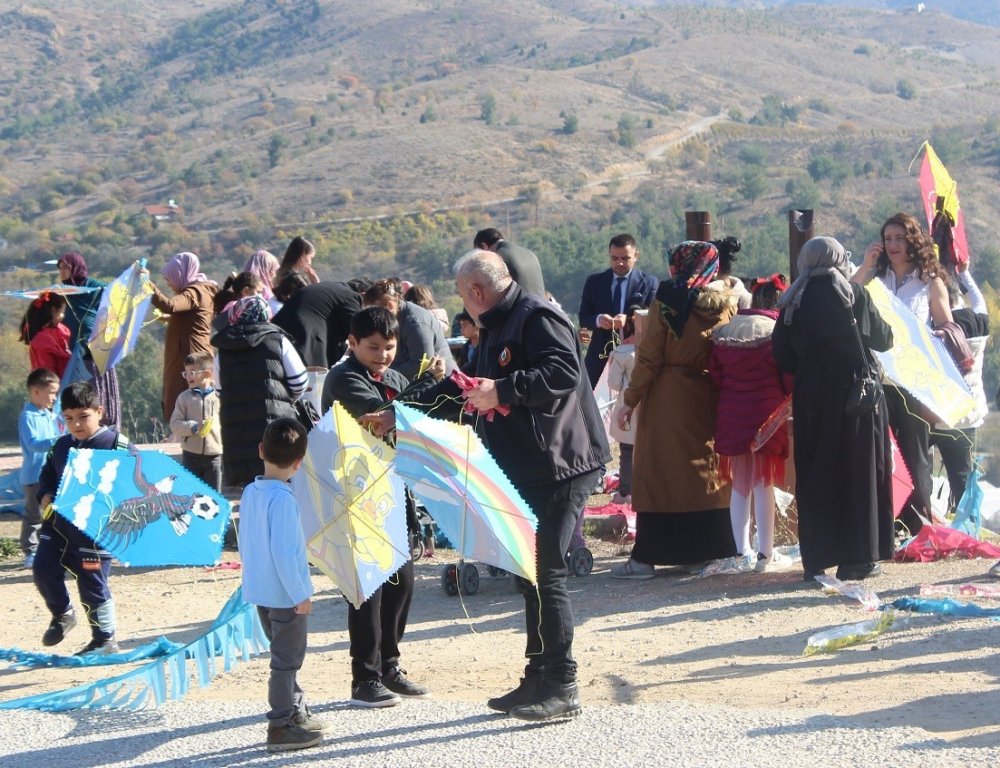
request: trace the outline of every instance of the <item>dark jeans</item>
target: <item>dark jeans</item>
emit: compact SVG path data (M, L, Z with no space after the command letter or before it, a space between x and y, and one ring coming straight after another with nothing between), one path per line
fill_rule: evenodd
M192 473L218 492L222 490L222 455L205 455L182 451L181 464Z
M930 445L937 447L940 452L942 461L947 473L950 491L949 509L953 511L964 494L973 463L972 449L976 439L976 428L962 430L943 428L935 428L930 431Z
M913 483L913 490L907 499L899 518L914 535L923 525L918 514L930 520L932 486L932 459L929 441L930 432L929 425L917 415L923 411L920 405L910 394L895 386L885 385L884 390L890 424Z
M559 682L575 682L577 666L572 656L574 625L572 608L566 584L569 572L565 557L582 511L595 485L599 474L596 470L565 481L520 490L526 502L539 519L536 536L538 588L519 576L515 581L524 598L527 634L525 654L529 661L528 666L542 671L546 678Z
M623 496L631 495L632 491L633 473L633 459L634 445L626 443L619 443L620 449L619 482L618 493Z
M269 608L258 606L257 610L264 632L270 643L270 672L268 684L268 700L270 708L267 717L270 726L283 726L289 724L296 713L305 709L306 705L303 692L297 681L297 674L303 663L307 645L307 615L296 614L293 608Z
M364 681L380 679L383 674L398 666L400 654L399 643L404 635L414 587L414 571L412 561L408 561L359 608L348 605L348 626L352 664L352 687Z
M32 571L34 582L53 618L58 618L68 611L71 605L69 594L65 582L65 572L69 571L75 578L86 618L91 627L93 639L103 641L113 636L115 631L115 621L112 597L108 583L112 560L110 555L99 555L92 542L81 534L55 529L50 525L42 525Z

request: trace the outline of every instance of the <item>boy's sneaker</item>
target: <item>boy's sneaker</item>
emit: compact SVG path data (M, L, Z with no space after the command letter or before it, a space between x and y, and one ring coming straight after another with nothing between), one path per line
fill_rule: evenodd
M92 639L86 646L74 655L81 656L93 653L100 655L106 655L120 652L120 647L113 637L99 639L97 638Z
M383 675L382 680L383 686L392 692L406 698L424 698L429 697L430 690L409 680L406 676L406 671L399 667L396 667Z
M306 731L314 733L321 733L329 731L333 725L327 721L314 717L308 707L305 708L296 712L292 719L292 724Z
M365 680L352 689L352 697L349 703L356 706L371 708L391 707L400 704L402 700L398 694L387 689L380 680Z
M76 626L77 622L74 610L71 608L60 617L54 617L51 621L49 626L43 635L42 644L47 647L55 646L62 642L66 634Z
M772 553L771 557L767 557L762 554L758 553L757 560L754 570L757 573L765 573L790 567L795 560L775 550Z
M269 752L281 752L308 748L321 744L323 737L321 733L304 729L294 724L290 723L283 726L268 726L266 747Z
M510 710L509 714L512 718L534 722L541 722L570 719L579 716L582 710L578 689L576 682L568 683L545 681L540 688L533 702L514 707Z
M538 696L542 686L543 680L542 675L537 673L533 674L526 673L521 679L518 687L507 693L498 697L491 698L487 701L487 705L490 709L507 714L515 707L533 703Z

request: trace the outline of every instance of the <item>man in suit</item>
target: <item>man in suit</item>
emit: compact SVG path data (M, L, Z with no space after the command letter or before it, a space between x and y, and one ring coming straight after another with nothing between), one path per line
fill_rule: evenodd
M494 228L487 228L476 233L474 240L474 248L493 252L500 256L507 266L511 277L528 293L544 299L546 294L542 272L538 258L531 250L511 243L505 239L500 231Z
M658 283L656 278L635 268L639 255L634 237L625 233L612 236L609 245L610 269L589 275L583 289L579 313L580 327L592 330L591 340L586 354L585 363L591 386L595 386L605 366L609 354L615 345L615 332L620 332L625 323L627 308L636 305L646 308L653 302Z

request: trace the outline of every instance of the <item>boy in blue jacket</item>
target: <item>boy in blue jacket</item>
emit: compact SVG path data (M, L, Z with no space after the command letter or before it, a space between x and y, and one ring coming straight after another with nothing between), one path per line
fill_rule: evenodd
M270 646L271 657L268 696L270 709L268 713L267 750L273 752L296 750L318 745L329 724L311 716L296 676L304 660L307 643L307 617L311 612L312 586L298 507L289 482L302 463L307 447L306 429L292 418L280 418L268 424L259 447L259 455L264 464L264 473L244 489L240 504L239 546L242 562L243 597L249 603L255 605Z
M59 386L59 376L46 368L37 368L30 373L27 380L28 399L23 408L18 421L18 430L22 461L19 478L25 494L25 510L20 529L20 546L24 556L24 568L29 569L33 567L38 541L38 533L41 523L41 514L37 496L39 476L48 453L60 436L59 420L53 409Z
M53 617L42 639L44 646L56 646L78 622L65 583L65 571L76 578L80 599L91 627L92 639L77 655L93 652L114 653L119 650L115 637L115 607L108 581L111 569L112 556L70 522L53 511L52 507L71 449L126 450L129 446L128 439L112 428L102 425L103 408L97 392L89 382L77 382L66 388L60 398L63 415L69 434L58 439L45 461L39 477L37 496L43 516L33 568L34 582Z

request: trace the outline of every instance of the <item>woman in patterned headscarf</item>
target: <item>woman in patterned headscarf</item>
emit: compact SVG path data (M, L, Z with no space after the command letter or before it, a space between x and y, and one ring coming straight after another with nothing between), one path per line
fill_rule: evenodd
M152 305L168 316L164 347L163 380L163 408L165 423L169 423L177 396L187 388L183 378L184 360L189 354L198 353L212 354L211 337L211 323L214 312L213 299L219 287L200 271L200 263L196 254L184 252L171 257L161 272L175 296L169 298L154 285L154 293L151 298Z
M218 350L217 367L215 379L221 400L220 414L223 446L223 477L225 486L243 486L264 470L258 452L258 445L268 423L280 417L296 418L294 403L305 391L308 383L306 369L287 334L271 322L268 304L260 295L254 295L239 299L227 308L225 315L229 323L211 339Z
M78 381L91 381L101 401L104 413L102 423L120 430L121 424L121 410L117 374L114 368L110 368L103 374L99 373L87 345L93 329L105 284L89 276L88 265L79 252L69 252L60 257L57 263L61 284L99 289L86 293L66 295L67 308L63 322L70 331L69 347L71 358L61 379L61 389Z
M636 430L633 460L632 504L637 514L635 545L628 561L612 568L612 577L644 580L655 576L655 565L683 565L696 567L707 561L735 555L729 512L729 487L722 484L713 440L717 393L707 373L712 330L728 321L737 311L736 295L716 279L720 259L716 247L708 242L686 241L675 248L670 257L671 278L661 282L650 310L630 383L623 396L626 407L619 413L619 427ZM641 403L641 418L631 425L632 412Z

